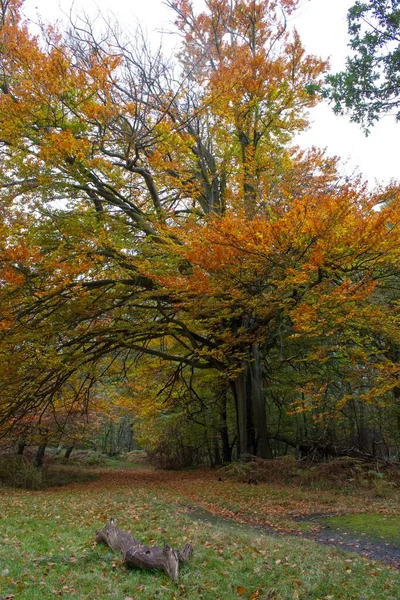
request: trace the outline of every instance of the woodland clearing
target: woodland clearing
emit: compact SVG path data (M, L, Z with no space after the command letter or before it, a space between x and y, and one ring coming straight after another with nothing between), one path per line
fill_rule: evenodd
M22 491L3 488L0 499L2 539L0 550L0 597L22 600L45 600L57 597L82 600L86 598L187 599L231 600L235 598L281 600L306 599L394 599L400 596L400 578L395 564L389 565L341 550L347 531L350 543L357 538L348 528L337 533L332 529L330 536L337 546L324 546L312 540L323 534L319 515L367 514L389 521L395 530L399 512L399 500L397 490L387 497L370 497L330 490L303 489L292 485L264 484L255 485L227 480L220 481L216 471L163 472L141 467L133 469L96 469L97 479L42 491ZM194 557L181 571L177 586L164 573L126 569L120 556L95 543L94 534L113 516L119 525L148 545L162 545L165 539L176 548L190 542L194 548ZM376 533L367 535L368 542L376 547ZM392 538L387 554L400 543ZM387 540L379 540L382 547Z

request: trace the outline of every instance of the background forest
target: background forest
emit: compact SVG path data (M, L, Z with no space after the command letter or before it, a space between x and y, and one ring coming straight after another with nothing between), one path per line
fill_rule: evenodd
M0 0L0 429L3 444L22 453L26 446L37 446L36 462L41 464L46 446L91 444L112 454L133 449L133 435L159 466L174 468L198 464L220 464L251 455L268 459L287 454L318 459L341 456L363 456L398 460L400 451L399 317L400 189L395 183L372 190L357 175L343 176L338 160L317 148L301 151L292 141L308 124L309 112L322 97L332 98L336 112L348 111L367 131L383 112L398 110L399 84L398 54L400 9L396 0L358 1L348 15L353 54L344 73L327 75L327 63L306 53L298 34L287 27L287 18L298 6L298 0L206 0L204 11L196 12L190 0L167 0L181 44L174 62L165 58L161 50L153 52L142 33L130 39L117 23L92 23L84 17L73 17L66 30L42 24L38 33L21 17L21 0Z

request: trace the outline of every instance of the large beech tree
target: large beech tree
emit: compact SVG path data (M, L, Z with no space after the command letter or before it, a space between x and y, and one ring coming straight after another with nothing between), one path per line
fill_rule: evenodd
M182 42L177 64L171 66L160 53L152 54L142 39L130 44L110 26L98 38L89 22L76 21L65 34L50 26L35 38L20 16L20 0L2 1L0 127L1 161L1 351L12 367L4 370L0 420L5 424L46 408L72 377L83 376L83 388L102 378L117 359L126 365L146 354L192 370L214 369L232 390L235 401L239 452L271 457L265 398L266 385L265 364L271 351L289 346L299 336L309 349L298 360L333 360L342 351L353 376L362 379L366 368L373 379L365 402L396 387L397 368L384 349L397 341L398 304L382 302L383 284L395 276L399 257L397 188L370 195L359 182L342 181L334 162L315 150L303 154L289 145L293 135L307 125L307 111L314 103L324 63L305 54L297 34L287 31L286 16L296 9L297 0L207 0L205 12L196 14L189 0L170 0ZM312 403L325 384L313 378L302 389Z

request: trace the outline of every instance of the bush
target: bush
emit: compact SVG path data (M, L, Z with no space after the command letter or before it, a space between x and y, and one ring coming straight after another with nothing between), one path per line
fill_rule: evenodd
M272 483L294 483L307 488L318 489L334 489L348 491L363 489L371 495L380 497L387 496L389 492L400 485L400 470L393 465L385 463L379 463L372 465L371 461L365 461L350 457L342 457L310 466L302 461L296 461L294 457L286 456L271 460L264 460L253 456L247 461L235 461L218 471L225 477L247 483L267 482Z
M288 483L296 477L297 471L297 467L295 458L291 456L286 456L275 459L266 460L255 457L251 457L249 461L235 461L219 470L225 477L232 478L238 481L250 483L266 482L283 483Z
M148 460L151 465L158 469L169 470L179 470L194 466L200 462L197 458L197 449L190 446L179 446L167 441L160 441L157 446L157 447L147 452Z
M393 488L397 487L399 480L399 471L393 466L387 463L381 462L373 463L369 461L358 459L351 457L340 457L325 463L321 463L311 467L305 467L298 470L302 485L316 489L331 488L350 491L363 489L371 495L379 497L387 496Z
M124 461L139 464L145 465L149 463L149 461L147 453L141 450L135 450L133 451L132 451L122 455L121 457Z
M76 450L71 457L72 458L67 459L62 455L56 457L56 462L60 462L64 464L73 465L93 467L99 467L107 465L107 457L101 454L95 452L91 450Z
M36 467L33 463L23 456L18 456L7 455L3 456L0 456L0 483L6 486L33 490L37 490L43 488L43 470Z

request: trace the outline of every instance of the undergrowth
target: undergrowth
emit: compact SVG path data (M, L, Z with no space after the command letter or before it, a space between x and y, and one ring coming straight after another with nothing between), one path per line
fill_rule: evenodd
M95 480L97 474L80 469L75 468L63 468L62 466L56 465L39 468L34 465L31 460L23 456L4 455L6 456L0 456L0 487L8 487L29 490L39 490L51 487L67 485L72 482L85 482Z
M385 497L394 489L400 487L400 472L393 465L381 463L372 463L349 457L341 457L328 462L309 465L290 456L286 456L272 460L265 460L254 457L248 461L235 461L219 470L221 476L243 482L254 484L266 482L273 483L293 484L312 489L338 489L350 491L368 490L372 495Z
M11 487L35 490L41 489L44 483L43 470L36 467L34 465L30 460L22 456L17 456L8 455L4 456L0 456L0 484L9 486Z

